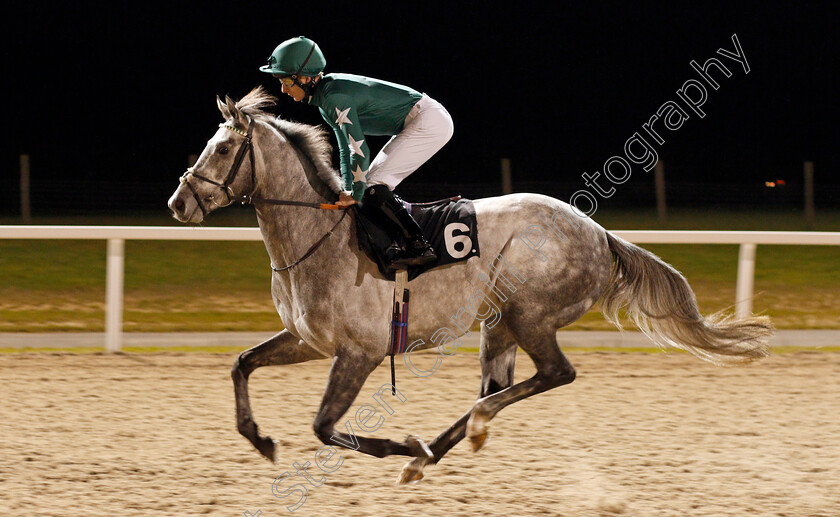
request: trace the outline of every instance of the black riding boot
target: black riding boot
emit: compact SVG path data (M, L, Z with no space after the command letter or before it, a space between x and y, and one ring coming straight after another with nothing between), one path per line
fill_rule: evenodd
M400 199L386 185L374 185L366 189L361 203L366 210L375 209L385 217L380 217L386 230L394 243L389 249L388 255L391 260L391 266L398 269L431 263L437 259L435 252L425 239L419 226L406 209ZM402 236L406 243L404 249L399 248L398 241Z

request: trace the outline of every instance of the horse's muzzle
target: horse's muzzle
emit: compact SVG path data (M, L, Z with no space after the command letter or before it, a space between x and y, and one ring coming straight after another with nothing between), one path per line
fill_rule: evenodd
M195 201L191 202L191 198L184 199L180 191L182 189L178 189L170 198L167 204L174 218L179 221L184 223L191 222L200 222L202 214L198 207L194 205ZM197 213L199 216L199 221L194 221L192 220Z

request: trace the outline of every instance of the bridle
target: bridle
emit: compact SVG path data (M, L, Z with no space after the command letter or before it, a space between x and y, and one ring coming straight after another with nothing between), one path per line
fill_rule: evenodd
M187 185L196 201L199 208L205 218L208 213L197 192L189 180L195 178L219 187L227 198L225 204L220 204L214 200L212 201L220 207L225 207L238 200L249 204L256 187L255 162L252 138L254 123L250 117L247 131L222 123L218 127L232 131L245 137L238 149L233 162L224 182L220 183L205 176L196 174L191 166L180 178L180 182ZM244 195L238 196L234 194L230 186L235 180L247 151L250 159L252 188L251 195Z
M226 199L224 205L212 200L220 208L228 206L234 202L239 201L244 204L266 204L299 206L330 210L340 209L337 205L320 203L254 197L257 188L255 168L254 147L252 138L254 123L254 118L248 117L249 122L247 132L225 123L219 124L219 127L237 133L245 138L238 149L233 162L224 182L219 182L195 173L191 167L181 176L179 181L188 187L204 217L208 213L197 192L189 180L193 178L209 183L220 188L225 193ZM235 180L247 151L251 168L251 181L252 189L249 195L236 195L230 186ZM278 269L271 263L272 270L276 272L284 271L293 267L308 257L327 239L346 216L347 212L345 209L343 214L332 228L320 239L307 250L302 257L291 264Z

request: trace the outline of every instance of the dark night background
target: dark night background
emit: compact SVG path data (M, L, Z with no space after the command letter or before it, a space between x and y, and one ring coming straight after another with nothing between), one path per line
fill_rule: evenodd
M218 93L239 97L260 83L281 97L278 83L257 70L280 41L303 34L317 41L327 57L327 72L351 72L409 85L443 102L455 120L455 136L440 153L397 189L410 200L460 193L475 197L499 193L499 159L512 159L515 191L540 191L564 199L583 186L581 173L601 170L605 159L622 152L623 144L689 78L698 78L688 63L715 57L717 48L732 49L731 34L737 33L752 71L747 76L736 62L720 58L734 73L717 91L710 90L703 120L694 115L657 150L666 167L670 203L677 205L800 206L803 160L815 161L818 208L840 206L840 156L837 123L838 6L835 2L689 3L517 3L228 2L156 3L35 3L3 6L6 89L0 214L12 216L19 212L18 155L31 154L33 214L162 210L191 153L199 153L220 122L214 99ZM653 175L638 169L603 206L653 206ZM275 111L283 117L314 124L322 123L316 109L282 97ZM768 194L764 181L785 178L788 186Z

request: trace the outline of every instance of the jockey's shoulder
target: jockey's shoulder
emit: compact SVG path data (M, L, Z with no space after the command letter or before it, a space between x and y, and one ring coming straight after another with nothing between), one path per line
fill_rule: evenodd
M376 81L376 79L356 74L343 73L334 73L325 74L323 80L340 85L342 84L372 81Z
M326 94L336 93L334 94L350 93L364 87L368 87L379 81L371 78L359 75L343 73L331 73L324 76L320 82L319 89Z
M355 91L361 88L388 89L408 90L413 91L413 89L403 85L383 80L361 75L344 73L331 73L324 76L321 81L323 89L340 93L344 93L350 91Z
M330 73L323 77L316 88L312 103L322 106L332 106L336 104L344 105L369 102L388 103L402 103L408 97L418 99L423 95L413 89L405 86L390 82L354 74L340 73Z

